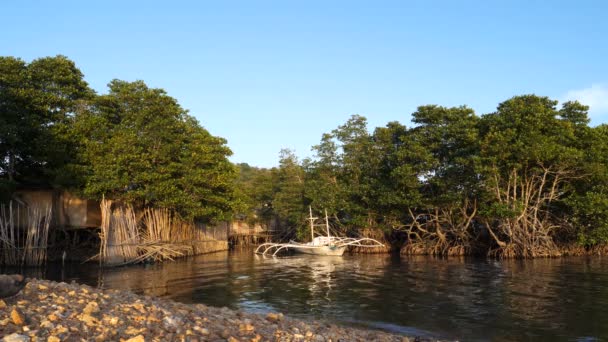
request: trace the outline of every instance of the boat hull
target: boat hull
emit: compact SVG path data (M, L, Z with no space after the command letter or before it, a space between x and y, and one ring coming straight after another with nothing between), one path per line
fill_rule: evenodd
M342 256L347 246L319 246L314 248L298 247L292 247L295 252L297 253L317 255L336 256Z

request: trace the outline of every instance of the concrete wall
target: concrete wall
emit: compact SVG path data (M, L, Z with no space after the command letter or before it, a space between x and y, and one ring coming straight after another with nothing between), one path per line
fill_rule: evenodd
M32 190L19 190L14 193L13 197L15 201L26 206L42 208L52 207L52 213L53 217L52 222L53 226L67 227L75 229L82 228L95 228L101 226L101 214L100 203L97 201L84 199L76 196L68 192L63 191L40 189ZM221 240L227 240L226 229L229 228L229 235L256 235L266 233L273 230L276 230L279 225L275 218L268 224L260 224L250 225L246 222L237 220L230 222L221 223L214 227L206 227L207 231L214 231L214 239ZM137 214L139 219L141 214Z
M17 190L13 196L14 202L27 207L45 209L51 206L53 215L52 222L53 226L58 226L74 228L86 228L99 227L101 224L101 215L99 203L95 201L83 199L66 192L53 190Z
M236 220L232 221L230 225L230 235L255 235L273 232L279 230L280 226L278 221L274 217L270 222L266 224L262 224L258 223L251 225L244 221Z

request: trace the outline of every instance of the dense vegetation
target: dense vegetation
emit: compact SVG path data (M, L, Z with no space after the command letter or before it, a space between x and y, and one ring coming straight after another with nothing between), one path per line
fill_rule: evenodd
M308 205L319 211L326 208L334 224L346 234L383 235L404 243L403 252L445 255L479 254L525 257L558 255L564 246L575 242L587 249L608 242L608 126L590 127L587 107L575 102L559 104L549 98L532 95L516 96L498 105L496 112L479 116L469 107L420 106L412 115L412 127L394 121L370 130L364 117L353 115L347 122L322 136L312 159L299 160L291 150L280 151L280 165L271 169L259 169L246 164L232 165L227 158L231 153L224 139L213 136L163 90L148 88L144 82L110 81L107 94L99 95L90 89L75 64L64 56L40 58L29 63L13 57L0 57L0 194L6 198L16 187L48 187L67 189L95 199L104 197L145 207L167 207L186 219L221 220L232 217L265 223L272 220L304 237Z
M565 246L576 242L587 249L608 240L608 126L589 127L586 106L570 101L558 108L556 101L533 95L514 97L500 104L494 113L478 116L468 107L421 106L412 115L414 125L409 128L395 121L369 132L365 117L354 115L345 124L322 136L320 144L314 146L315 158L300 161L289 151L282 151L280 166L272 170L254 169L245 165L240 166L248 175L246 189L250 189L249 204L275 213L288 225L299 229L303 237L308 206L319 209L326 207L347 234L383 232L401 237L404 253L427 253L441 255L483 254L505 257L530 257L559 255Z
M0 184L4 198L18 187L50 187L70 190L94 199L107 198L142 207L162 207L171 209L183 218L210 221L228 219L233 211L236 170L227 158L231 154L224 139L212 136L172 98L160 89L150 89L142 81L130 82L114 80L109 83L109 92L104 95L97 95L90 89L74 63L64 56L37 59L28 64L14 57L0 57Z

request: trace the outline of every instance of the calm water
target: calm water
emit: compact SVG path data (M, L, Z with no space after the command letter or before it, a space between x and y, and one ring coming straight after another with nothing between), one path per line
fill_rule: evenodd
M159 265L133 266L102 271L89 265L70 265L63 269L51 267L30 275L69 282L73 280L105 288L129 289L139 293L170 298L184 303L202 303L255 312L281 311L295 317L320 319L400 333L464 340L568 340L591 341L608 339L608 258L571 258L524 261L497 261L458 259L437 259L425 257L403 257L382 255L330 257L298 256L276 259L254 256L250 249L202 256Z

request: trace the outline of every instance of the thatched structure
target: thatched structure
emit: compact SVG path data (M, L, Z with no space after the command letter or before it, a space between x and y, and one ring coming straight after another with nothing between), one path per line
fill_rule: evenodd
M35 206L28 206L10 201L9 203L0 205L0 265L9 265L13 266L24 265L31 265L36 266L44 264L47 260L47 254L49 230L52 217L52 210L50 206L45 207Z
M104 199L101 203L102 220L101 224L99 262L104 265L116 265L141 262L149 260L154 261L172 260L179 257L212 252L229 249L226 237L227 224L211 227L207 227L190 222L183 221L168 209L148 208L138 213L130 206L112 202ZM218 234L218 230L224 232Z

